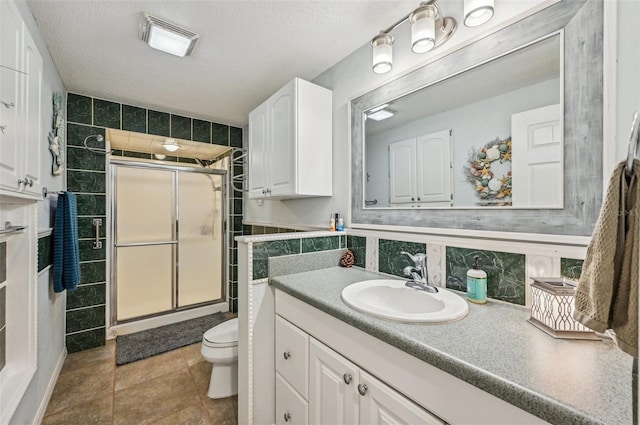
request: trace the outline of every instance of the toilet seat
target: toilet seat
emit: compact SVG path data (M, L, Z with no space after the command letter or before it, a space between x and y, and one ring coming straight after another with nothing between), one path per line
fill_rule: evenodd
M238 342L238 319L235 318L219 324L208 330L203 337L203 344L209 347L220 348L237 346Z

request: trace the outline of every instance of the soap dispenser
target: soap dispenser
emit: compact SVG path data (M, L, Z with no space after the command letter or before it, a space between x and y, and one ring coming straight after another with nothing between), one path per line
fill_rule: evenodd
M486 303L487 289L487 276L486 272L480 269L480 257L475 255L474 260L473 268L467 271L467 297L470 302L481 304Z

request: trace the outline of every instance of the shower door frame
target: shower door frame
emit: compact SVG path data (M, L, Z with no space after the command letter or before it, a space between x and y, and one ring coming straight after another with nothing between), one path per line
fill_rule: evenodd
M207 168L197 168L188 166L163 164L122 159L112 159L109 163L110 171L109 175L111 196L110 215L111 250L110 273L110 299L109 303L110 327L167 315L174 313L227 302L228 283L226 262L227 252L227 188L228 174L227 170L223 170ZM120 166L134 168L149 169L217 175L222 176L222 195L221 210L222 220L221 243L221 298L181 307L178 306L179 274L178 256L179 252L179 213L178 200L179 192L178 185L179 177L172 178L172 219L173 223L172 234L172 241L159 243L157 242L126 244L128 246L150 246L162 244L173 246L172 251L173 269L172 278L171 309L163 311L121 320L117 320L117 263L116 216L117 212L116 169Z

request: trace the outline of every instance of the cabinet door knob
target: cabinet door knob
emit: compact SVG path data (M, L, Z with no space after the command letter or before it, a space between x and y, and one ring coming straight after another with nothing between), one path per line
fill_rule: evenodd
M368 389L367 385L365 384L358 384L357 388L360 395L363 396L365 395Z
M1 134L5 134L5 132L7 125L0 125L0 131L3 133Z
M291 356L291 354L287 351L286 350L283 354L283 356L285 360L290 358Z
M420 197L418 197L417 200L420 201Z
M29 185L27 186L32 187L33 185L33 180L31 179L29 179L25 177L25 185Z
M21 180L23 179L19 179L17 180L18 186L19 186L23 184L23 183L26 184L26 181Z
M411 201L415 201L415 198L413 197L412 196Z
M352 375L348 374L344 373L346 374L343 374L343 379L345 383L345 384L349 385L352 380Z
M15 104L13 102L9 103L5 102L0 100L0 103L6 107L6 108L10 108L15 107Z
M287 422L291 419L291 417L290 412L289 414L288 412L284 414L284 421Z

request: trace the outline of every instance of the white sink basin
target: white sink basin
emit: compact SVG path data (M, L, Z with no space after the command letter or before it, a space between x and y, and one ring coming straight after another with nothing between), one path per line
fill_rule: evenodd
M438 288L438 293L431 293L407 287L404 280L397 280L383 279L381 280L368 280L355 283L344 288L341 294L342 299L345 304L358 311L378 317L402 322L419 323L446 323L462 319L468 314L468 303L460 296L444 288Z

